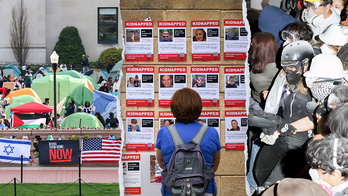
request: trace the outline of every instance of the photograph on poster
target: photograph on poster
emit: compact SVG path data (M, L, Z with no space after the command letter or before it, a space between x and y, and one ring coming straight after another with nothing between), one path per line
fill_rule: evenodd
M127 86L128 88L137 87L141 87L141 79L139 77L139 75L135 74L127 74ZM140 76L141 78L141 74Z
M193 34L194 36L192 37L192 41L206 41L207 37L206 34L206 30L204 29L193 29Z
M141 121L140 119L128 119L128 124L127 122L128 126L128 132L141 132L140 128L138 124L138 122L142 122Z
M226 88L238 88L240 86L239 83L239 75L226 75Z
M231 127L226 129L228 130L226 131L240 131L240 129L238 121L236 119L232 119L231 122Z
M160 87L163 88L172 88L173 86L173 75L161 75L160 78Z
M159 42L172 42L173 40L173 29L159 29L159 33L160 37L159 38Z
M225 40L239 40L239 28L231 27L227 28L225 28Z
M140 42L140 29L127 29L126 32L126 42Z
M164 127L164 126L168 126L174 124L175 124L175 119L174 118L168 119L170 118L166 119L159 119L159 125L160 129Z
M191 75L193 76L192 79L192 87L206 87L206 79L205 81L206 76L204 75Z

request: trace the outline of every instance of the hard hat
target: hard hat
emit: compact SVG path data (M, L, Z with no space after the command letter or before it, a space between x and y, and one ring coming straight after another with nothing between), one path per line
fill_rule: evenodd
M342 63L338 57L332 54L319 54L312 59L312 64L311 62L310 70L304 73L304 77L309 77L326 78L330 78L335 79L342 78L345 76L345 72L344 72Z
M333 24L329 26L319 35L320 40L327 44L335 46L342 46L346 44L347 43L348 27L338 24Z
M301 62L304 60L308 58L312 58L314 56L314 52L312 47L308 42L301 40L300 41L296 41L289 44L285 46L282 52L281 57L281 65L284 67L290 66L294 66L297 68L301 66L303 64L297 62Z

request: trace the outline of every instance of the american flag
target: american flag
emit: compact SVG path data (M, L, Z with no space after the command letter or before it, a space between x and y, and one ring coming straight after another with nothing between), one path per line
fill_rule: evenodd
M92 138L94 139L90 139L84 140L82 141L82 145L83 147L81 153L81 159L82 163L93 162L119 162L121 156L121 152L122 146L121 140L113 139Z

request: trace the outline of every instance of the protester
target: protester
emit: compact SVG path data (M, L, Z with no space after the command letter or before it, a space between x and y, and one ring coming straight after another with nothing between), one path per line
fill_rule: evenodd
M87 66L89 66L89 62L88 57L90 56L85 57L87 56L83 54L82 57L82 63L81 64L83 68L83 72L89 71L89 67Z
M5 126L4 121L3 119L0 119L0 129L2 129L6 128L6 124Z
M175 126L181 138L184 143L190 142L200 129L202 125L195 121L199 118L202 110L202 101L198 93L191 89L187 88L183 88L175 92L176 93L172 96L170 108L174 116L177 120ZM217 171L220 161L220 153L221 147L218 133L213 127L209 127L204 136L200 145L201 150L203 154L205 161L208 167L212 167L214 171ZM168 128L165 126L159 130L157 137L156 145L157 149L156 154L158 164L162 168L168 164L173 152L175 147ZM206 193L213 193L213 185L216 191L216 187L214 179L213 177ZM170 195L169 191L165 188L166 192L165 195Z
M100 86L99 91L106 92L104 93L109 93L109 90L107 86L107 82L106 81L102 81L101 84L101 88Z
M348 26L337 24L333 24L329 26L328 26L326 30L322 32L319 36L319 38L323 43L320 49L322 53L332 54L337 55L341 48L347 43L348 39Z
M96 112L95 115L99 120L103 126L104 128L106 125L105 120L104 119L99 112Z
M91 105L93 106L91 106L89 101L86 101L84 106L82 108L82 112L88 113L91 114L95 111L95 106Z
M42 104L46 105L49 105L50 99L49 98L45 98L45 102Z
M112 93L115 92L117 92L119 87L119 82L118 84L119 80L116 78L115 78L112 88Z
M110 112L112 113L109 113L109 116L106 120L106 125L107 127L116 128L118 127L119 122L117 118L117 117L114 116L114 113Z
M26 88L30 88L32 83L32 75L29 70L27 70L24 78L24 83Z
M67 117L72 114L76 112L77 108L75 104L75 100L73 99L72 98L69 102L69 104L67 108L66 109L67 113L66 111L66 115Z

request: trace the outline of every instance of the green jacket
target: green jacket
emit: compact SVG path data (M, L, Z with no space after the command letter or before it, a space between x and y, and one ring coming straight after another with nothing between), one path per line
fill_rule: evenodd
M30 85L32 82L32 75L26 75L24 78L24 82L26 85Z

